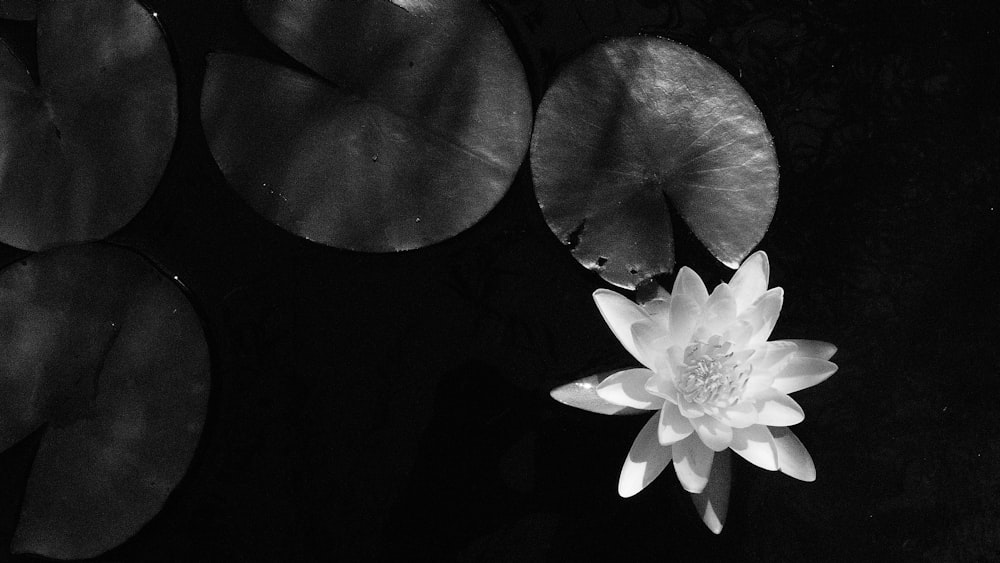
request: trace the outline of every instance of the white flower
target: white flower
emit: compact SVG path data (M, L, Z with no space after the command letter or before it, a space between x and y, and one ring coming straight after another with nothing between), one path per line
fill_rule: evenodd
M710 295L700 277L687 267L679 270L672 290L640 306L615 292L598 289L593 295L604 319L626 349L645 367L616 372L598 385L597 394L609 403L657 412L638 434L621 471L618 494L629 498L650 483L672 461L680 484L691 493L706 525L715 533L721 532L729 499L729 449L761 468L780 471L807 482L815 479L815 468L807 450L787 427L803 421L803 409L787 394L818 384L834 373L838 366L828 361L837 349L829 343L804 340L768 340L780 312L784 295L782 288L767 289L769 270L767 255L760 251L747 258L728 284L719 284Z

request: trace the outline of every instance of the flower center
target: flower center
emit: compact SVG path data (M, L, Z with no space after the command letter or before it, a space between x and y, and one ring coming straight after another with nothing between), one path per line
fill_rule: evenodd
M675 386L685 399L693 403L720 407L731 406L739 401L751 370L750 364L740 364L735 361L731 342L725 341L718 335L714 335L706 341L695 341L684 350L683 365L679 367L679 374L675 379Z

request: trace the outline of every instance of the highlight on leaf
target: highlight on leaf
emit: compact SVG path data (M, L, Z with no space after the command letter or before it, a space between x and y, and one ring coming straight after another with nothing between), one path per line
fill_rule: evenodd
M123 227L145 205L160 180L169 159L177 128L177 82L163 32L153 15L134 0L108 0L99 2L40 0L31 7L37 10L37 76L32 76L6 44L0 45L0 168L0 242L26 250L40 250L64 244L100 239ZM18 7L20 16L31 15Z
M210 357L200 319L179 287L138 254L107 244L88 244L49 251L31 256L0 271L0 429L0 450L6 449L44 426L40 445L32 466L18 524L10 550L60 559L92 558L124 542L156 515L187 470L197 446L206 415L210 384Z
M524 71L498 21L481 2L466 0L319 2L304 0L248 0L244 7L251 21L275 44L318 75L310 75L269 62L233 54L215 54L209 58L202 98L202 121L212 154L232 188L261 216L289 232L319 243L356 251L381 252L415 249L450 238L475 224L497 204L511 184L527 150L531 126L531 105Z
M612 39L590 48L562 69L540 103L531 145L531 164L538 203L552 232L568 247L579 262L613 284L630 290L657 274L674 271L673 216L679 216L717 259L735 269L763 236L771 220L777 200L778 170L774 147L762 115L742 87L718 65L692 49L667 39L640 36Z

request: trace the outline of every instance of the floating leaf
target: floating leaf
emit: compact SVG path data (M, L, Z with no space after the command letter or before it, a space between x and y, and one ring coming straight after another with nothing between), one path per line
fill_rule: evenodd
M33 81L22 63L0 44L0 241L19 248L37 250L71 242L99 239L124 226L145 204L163 174L175 136L177 116L176 82L164 36L155 18L134 0L72 1L45 0L38 2L37 38L38 82Z
M36 255L0 271L0 424L0 448L7 448L43 424L48 423L31 471L12 550L63 559L93 557L130 538L158 512L187 469L199 439L206 412L209 389L209 356L200 320L178 287L137 254L109 245L93 244L55 250Z
M36 0L2 0L0 3L0 18L6 19L26 21L35 20Z
M606 401L597 394L597 387L600 382L621 370L611 370L579 379L555 388L550 391L550 396L557 401L566 405L598 414L613 415L629 415L647 413L651 411L617 405Z
M504 196L527 150L531 124L531 107L524 72L499 23L483 5L469 0L322 2L303 0L248 1L247 13L265 35L327 80L258 60L232 55L210 57L202 97L202 120L212 153L232 187L262 216L290 232L323 244L355 250L378 252L414 249L449 238L478 222Z
M758 108L734 79L709 59L678 43L650 36L610 40L588 50L562 70L541 101L531 147L531 163L538 202L552 231L569 247L578 261L615 285L630 289L654 275L672 271L674 263L673 240L669 209L673 208L717 259L734 269L762 237L772 217L777 197L778 172L773 143Z

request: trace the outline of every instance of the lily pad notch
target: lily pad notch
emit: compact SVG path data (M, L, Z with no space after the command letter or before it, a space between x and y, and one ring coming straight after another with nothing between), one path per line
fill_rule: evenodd
M201 319L174 279L167 277L142 256L120 247L97 243L62 248L33 255L0 271L0 346L5 352L0 360L0 449L6 449L45 424L41 443L32 466L11 550L60 559L93 558L131 538L160 511L167 499L184 476L197 448L205 421L210 391L210 357Z
M737 81L711 59L679 43L658 37L637 36L612 39L595 45L563 67L541 101L532 138L530 157L537 200L550 229L581 263L614 285L631 290L657 274L674 271L674 242L670 210L675 211L716 259L734 270L764 236L777 204L778 166L772 139L760 111Z
M134 0L71 1L43 0L31 3L36 12L17 9L19 15L37 17L37 76L31 76L26 67L5 44L0 44L0 152L6 156L0 160L0 242L22 249L35 251L104 238L129 223L144 206L159 183L170 158L176 136L178 115L177 82L166 38L155 15ZM26 4L14 1L11 8Z
M202 121L212 154L231 187L263 218L295 235L332 247L365 252L389 252L416 249L454 237L482 219L505 195L527 152L533 118L525 72L499 22L483 3L471 0L368 0L357 2L318 2L307 0L247 0L243 6L252 23L273 43L322 78L240 54L213 54L209 58L202 98Z

